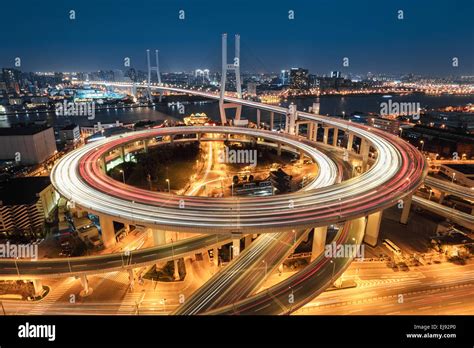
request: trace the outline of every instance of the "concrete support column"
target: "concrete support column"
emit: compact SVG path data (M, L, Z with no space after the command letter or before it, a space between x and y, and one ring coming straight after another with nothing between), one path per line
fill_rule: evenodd
M280 156L281 156L281 143L278 143L277 155Z
M214 248L213 249L213 262L215 266L218 266L219 258L219 252L218 254L219 249L216 247Z
M361 142L360 154L362 157L362 170L363 172L367 170L368 159L369 151L370 147L368 141L364 139L362 139Z
M259 109L257 109L257 129L261 128L260 127L261 121L261 110Z
M121 146L120 149L120 156L123 162L124 160L125 162L125 150L124 146Z
M318 123L313 123L313 131L311 140L315 141L316 143L317 139L318 127Z
M296 105L293 105L293 104L289 106L289 112L287 115L287 132L292 135L295 135L297 127L297 110ZM289 125L288 123L289 120Z
M233 259L238 256L239 256L240 252L240 238L234 238L232 241L232 259Z
M102 241L105 247L107 248L112 246L116 244L115 232L112 218L109 217L104 215L99 215L99 220L101 231L101 235Z
M445 198L446 194L445 192L441 192L440 195L439 204L442 204Z
M270 130L273 130L274 126L274 112L270 112Z
M338 128L334 128L333 131L333 146L337 146L338 144L338 134L339 130Z
M329 127L323 127L324 129L323 143L326 144L328 143Z
M349 133L348 137L347 148L348 151L352 151L354 135L353 133Z
M106 168L105 157L103 156L101 156L99 160L99 166L102 173L105 174L106 172Z
M89 286L87 277L85 274L80 276L81 286L82 284L83 289L81 292L81 296L85 296L89 295L92 291L92 290Z
M327 226L322 226L324 227L317 227L313 229L313 240L312 247L311 262L317 258L320 254L324 252L324 248L326 244L327 232Z
M312 140L313 135L314 123L313 124L312 122L307 125L307 138L308 140Z
M241 105L237 105L236 110L235 116L235 120L239 121L241 119L241 115L242 107Z
M178 259L175 259L174 262L174 279L176 280L180 280L179 270L178 265Z
M148 153L148 141L150 140L146 139L144 141L143 139L144 152L147 153Z
M224 105L224 102L221 96L221 100L219 102L219 107L221 120L222 126L227 125L226 113ZM220 95L223 96L223 94Z
M407 224L411 207L412 201L412 195L408 195L403 201L403 208L400 220L400 223L405 224Z
M364 242L371 246L375 247L377 244L380 227L382 216L383 211L380 211L369 215L367 219L367 222L365 231Z
M33 282L34 289L34 293L35 297L40 296L42 296L44 292L42 281L39 279L34 279Z
M248 235L246 235L244 239L244 248L247 249L250 245L252 241L252 235L250 234Z
M202 133L197 133L197 140L200 141L202 136Z
M152 233L153 237L154 245L157 246L166 244L166 231L156 229L152 229Z
M170 144L173 144L174 146L174 135L170 135Z

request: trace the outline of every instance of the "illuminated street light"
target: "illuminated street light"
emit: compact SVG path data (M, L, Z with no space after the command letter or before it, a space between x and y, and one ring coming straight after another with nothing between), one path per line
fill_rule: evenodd
M171 180L167 179L166 180L168 187L169 194L171 194L170 187L170 181Z
M455 176L455 174L457 173L453 172L452 177L452 184L454 182Z
M121 175L122 174L123 182L125 185L125 180L124 171L122 170L120 170Z
M429 196L429 200L431 200L431 198L433 191L431 188L430 191L428 192L430 192Z
M421 147L421 151L423 152L424 146L424 141L422 140L420 140Z

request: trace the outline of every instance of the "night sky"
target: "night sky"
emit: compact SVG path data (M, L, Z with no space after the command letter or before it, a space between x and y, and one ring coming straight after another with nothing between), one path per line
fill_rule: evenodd
M123 57L130 57L132 68L145 69L145 48L160 49L161 71L192 70L198 68L218 69L220 62L220 34L226 31L229 35L229 62L233 49L233 34L241 34L242 71L269 72L294 67L308 67L312 73L327 73L332 70L356 73L374 72L431 74L440 76L452 74L474 74L474 0L289 0L285 1L251 0L218 1L204 0L177 1L173 0L56 0L26 1L3 1L1 5L2 37L0 44L0 67L12 67L15 57L22 57L22 71L86 71L123 68ZM350 58L350 68L342 68L342 57ZM456 70L451 64L452 57L459 57L459 66ZM76 20L69 20L69 10L76 10ZM295 10L295 20L288 20L288 10ZM180 9L185 10L185 20L180 20L177 14ZM398 9L404 10L404 20L397 20Z

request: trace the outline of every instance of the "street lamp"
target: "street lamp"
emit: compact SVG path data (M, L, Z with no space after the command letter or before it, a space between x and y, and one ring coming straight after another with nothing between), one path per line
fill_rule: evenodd
M170 187L170 181L171 180L167 179L166 180L168 187L169 194L171 194Z
M233 198L234 190L234 182L232 182L231 185L231 195Z
M429 200L431 200L431 198L433 191L431 188L429 192L430 193L429 196Z
M292 232L294 236L294 244L296 244L296 231L294 230L292 230Z
M399 133L400 138L402 138L403 130L403 128L399 127L400 135Z
M120 172L122 175L123 182L125 185L125 180L124 171L122 170L120 170Z
M421 151L423 152L424 146L424 141L422 140L420 140L421 147Z
M331 261L329 262L333 264L333 269L332 273L331 282L334 283L334 279L335 267L335 262L333 260L329 260Z
M457 173L453 172L452 177L452 184L454 182L455 176L455 174Z

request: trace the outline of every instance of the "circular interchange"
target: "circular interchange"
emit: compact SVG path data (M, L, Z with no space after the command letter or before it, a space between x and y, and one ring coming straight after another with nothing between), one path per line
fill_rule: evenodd
M204 214L210 215L211 222L217 214L224 216L227 211L238 212L238 205L261 204L253 201L261 199L235 197L229 198L215 198L171 195L167 193L149 191L124 184L107 176L100 167L100 160L109 153L124 145L160 136L166 136L177 134L214 133L246 135L279 142L302 151L316 162L319 168L318 175L304 188L308 190L333 184L340 176L336 165L324 154L312 147L278 133L230 127L170 127L158 129L134 132L112 137L103 141L89 144L72 152L63 158L53 170L51 176L55 186L60 193L80 206L92 212L112 216L118 220L127 220L160 227L166 226L167 230L183 231L183 224L178 227L166 224L174 216L184 220L184 227L196 232L199 222L195 223L196 219L202 219ZM279 202L273 197L266 197L269 204L275 204ZM232 224L229 231L238 231L236 224ZM185 209L178 207L183 199L185 203ZM194 139L184 139L188 141Z
M233 127L181 127L135 132L87 145L63 157L54 168L51 175L53 185L64 196L89 211L110 216L119 221L133 222L169 231L208 233L254 233L287 231L293 228L308 228L343 222L381 210L396 203L418 187L426 174L426 163L421 153L403 140L380 130L328 117L299 112L297 117L341 129L368 141L377 153L377 157L370 169L358 177L333 185L337 175L336 167L327 157L314 148L315 143L304 138L275 132ZM198 133L228 133L252 136L286 144L304 151L320 165L319 175L308 189L288 194L265 197L238 197L216 198L179 196L141 190L121 183L106 176L100 168L99 161L101 155L126 143L160 135ZM287 109L226 97L228 100L279 112ZM182 198L185 202L185 209L179 208L179 202ZM197 94L193 91L184 90L188 93Z

